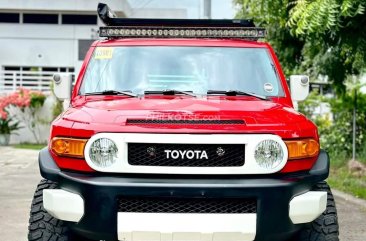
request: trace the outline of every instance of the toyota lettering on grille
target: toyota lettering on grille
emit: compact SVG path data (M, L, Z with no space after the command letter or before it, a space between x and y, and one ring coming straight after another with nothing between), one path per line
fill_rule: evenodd
M208 159L208 156L206 151L204 150L164 150L167 159Z

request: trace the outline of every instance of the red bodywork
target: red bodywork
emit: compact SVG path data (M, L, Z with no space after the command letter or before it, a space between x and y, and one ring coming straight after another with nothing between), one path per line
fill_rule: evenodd
M267 43L239 40L176 39L126 39L122 40L95 41L88 52L82 67L72 94L71 107L57 119L53 122L51 134L51 138L58 136L82 138L89 138L93 135L100 132L145 133L205 133L209 134L218 133L254 133L259 134L264 133L277 134L285 140L291 139L310 138L319 139L316 126L303 115L298 113L294 109L286 81L278 60L272 48ZM123 96L82 96L78 95L86 68L96 46L204 46L227 47L258 48L268 48L278 73L285 93L284 97L277 97L267 101L245 96L208 96L201 98L196 98L188 96L146 96L138 98L130 98ZM159 124L128 124L127 119L219 119L244 120L245 124L241 125L203 125L171 124L167 125ZM60 168L84 171L92 171L84 160L58 157L52 152L53 156ZM304 170L309 170L317 158L310 159L294 160L289 161L282 172L288 172Z

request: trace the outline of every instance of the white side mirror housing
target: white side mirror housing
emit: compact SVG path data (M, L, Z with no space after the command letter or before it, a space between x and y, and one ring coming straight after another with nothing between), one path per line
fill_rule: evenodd
M290 78L290 85L291 97L293 101L302 101L306 99L309 94L310 85L309 81L309 77L305 75L291 75Z
M57 98L61 100L67 100L71 98L72 84L72 75L70 74L62 73L58 73L53 75L54 87L54 92Z

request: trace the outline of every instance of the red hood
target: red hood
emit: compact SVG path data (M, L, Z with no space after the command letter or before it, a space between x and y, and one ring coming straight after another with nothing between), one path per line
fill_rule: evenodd
M89 130L94 132L150 132L199 133L269 133L278 134L285 138L291 138L303 136L316 137L317 135L315 126L301 114L298 113L291 108L275 102L255 99L250 97L211 97L196 98L181 96L166 96L168 97L154 96L137 98L111 97L101 97L89 97L80 99L74 103L74 107L69 109L63 116L62 120L75 122L72 128L73 131L77 129ZM200 119L219 120L244 120L245 124L237 125L188 125L182 124L170 125L165 125L161 124L157 125L132 125L126 123L128 119L143 119L194 120Z

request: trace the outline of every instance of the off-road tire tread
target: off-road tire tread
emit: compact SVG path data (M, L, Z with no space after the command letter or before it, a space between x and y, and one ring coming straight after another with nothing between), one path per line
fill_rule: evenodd
M333 195L329 186L324 180L314 186L313 191L327 191L327 207L323 214L311 223L307 225L301 232L299 236L296 240L299 241L339 241L339 229L337 213L335 202Z
M69 231L68 228L64 222L53 217L43 208L43 189L57 189L57 183L47 180L42 180L38 185L36 190L34 196L31 207L29 223L28 230L29 230L28 237L28 241L72 241L68 236Z

